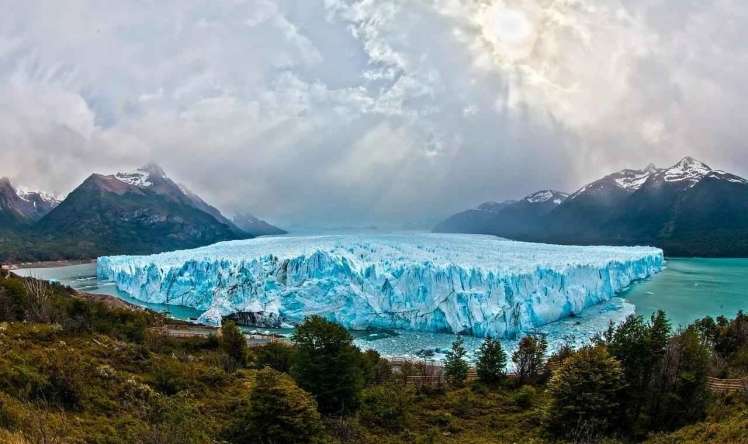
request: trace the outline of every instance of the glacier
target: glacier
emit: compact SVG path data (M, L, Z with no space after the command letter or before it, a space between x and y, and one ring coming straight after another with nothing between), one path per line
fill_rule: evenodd
M394 329L466 334L476 336L513 337L518 334L579 313L586 308L609 300L635 281L647 278L662 270L664 263L663 251L650 247L566 246L518 242L483 235L418 233L393 233L271 237L218 243L207 247L145 256L110 256L97 259L97 276L101 280L114 282L119 290L144 302L183 305L205 311L197 321L215 324L230 315L252 320L262 327L293 325L309 315L318 314L352 329Z

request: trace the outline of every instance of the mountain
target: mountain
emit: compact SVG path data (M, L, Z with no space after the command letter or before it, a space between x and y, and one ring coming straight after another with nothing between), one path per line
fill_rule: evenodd
M661 247L670 256L748 256L748 180L730 173L715 169L689 156L668 168L658 168L651 164L642 170L627 169L616 172L584 186L532 222L525 213L515 214L505 208L490 220L490 225L479 230L459 230L449 225L450 231L494 234L520 240L568 244L606 244L625 245L646 244ZM443 231L443 223L436 227L434 231ZM524 224L528 224L526 229L518 230Z
M233 223L244 231L254 236L279 235L288 233L286 231L272 225L267 222L256 217L248 213L239 213L233 219Z
M35 191L28 191L14 188L8 178L0 178L0 228L7 227L30 224L40 219L48 213L60 203L53 195L47 193Z
M174 182L158 166L151 164L132 172L110 175L92 174L61 203L34 226L34 235L36 243L52 249L61 257L93 257L105 254L145 254L169 250L190 248L222 241L252 237L237 227L220 213L197 196Z
M452 216L436 226L434 232L451 232L489 234L520 238L530 235L539 229L538 225L548 213L554 210L568 198L568 194L552 190L543 190L531 194L517 201L493 202L487 202L474 209L465 211Z

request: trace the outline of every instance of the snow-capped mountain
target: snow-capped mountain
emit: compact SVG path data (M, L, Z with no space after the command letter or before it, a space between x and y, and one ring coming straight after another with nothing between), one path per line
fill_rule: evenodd
M542 190L531 194L517 201L512 200L499 203L495 202L489 202L482 204L476 209L469 210L453 215L435 227L434 232L480 233L485 234L500 234L504 236L522 235L533 229L543 216L554 209L568 198L568 194L553 190Z
M437 226L434 231L481 233L489 233L514 239L571 244L647 244L662 247L670 255L727 256L748 256L748 180L733 174L715 169L691 157L686 157L670 167L658 168L651 164L642 169L624 169L585 185L549 210L529 221L526 214L511 212L511 205L492 217L485 217L485 211L472 210L453 216ZM525 198L519 202L542 201L554 201L547 192L539 192ZM479 228L475 229L476 214L484 217Z
M56 245L69 243L76 256L89 257L105 254L130 253L150 253L172 249L189 248L221 241L252 237L237 227L215 208L209 205L195 194L171 180L159 166L150 164L131 172L123 172L111 175L92 174L58 206L35 225L36 237L48 240Z
M13 186L8 178L0 178L0 227L18 224L30 224L40 219L48 213L61 202L55 196L49 193L39 191L35 191Z

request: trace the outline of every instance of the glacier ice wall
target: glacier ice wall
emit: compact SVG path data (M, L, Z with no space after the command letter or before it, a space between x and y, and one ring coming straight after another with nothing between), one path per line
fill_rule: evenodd
M235 313L251 313L253 319L274 319L293 324L312 314L319 314L353 329L386 328L459 333L481 336L507 337L573 315L592 305L608 300L636 280L647 278L662 269L664 261L661 249L646 247L583 247L525 243L505 240L490 236L420 233L382 235L348 235L263 238L219 243L206 247L147 256L116 256L98 258L97 273L100 279L114 281L120 290L145 302L187 305L204 311L201 322L219 323L222 317Z

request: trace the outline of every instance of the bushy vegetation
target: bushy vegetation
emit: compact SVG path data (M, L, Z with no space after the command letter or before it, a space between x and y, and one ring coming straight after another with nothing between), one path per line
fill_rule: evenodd
M322 425L316 403L308 393L300 389L288 375L267 367L256 372L255 383L249 394L247 406L242 408L226 433L227 438L232 442L239 444L301 444L322 442Z
M158 315L85 298L61 286L19 278L0 271L0 442L24 443L392 443L601 442L702 443L747 441L748 409L745 394L711 395L706 388L706 377L745 377L748 349L746 316L702 320L673 332L663 312L645 320L634 315L578 350L564 346L548 358L545 340L539 336L524 337L512 357L517 372L506 374L507 357L498 341L487 337L476 355L477 382L466 382L468 367L464 346L458 338L444 368L447 385L422 387L406 384L407 376L433 374L424 364L404 363L394 367L375 352L358 350L347 330L320 317L310 317L296 329L292 344L276 342L248 349L238 327L227 322L215 337L175 338L163 335L158 327L168 321Z

